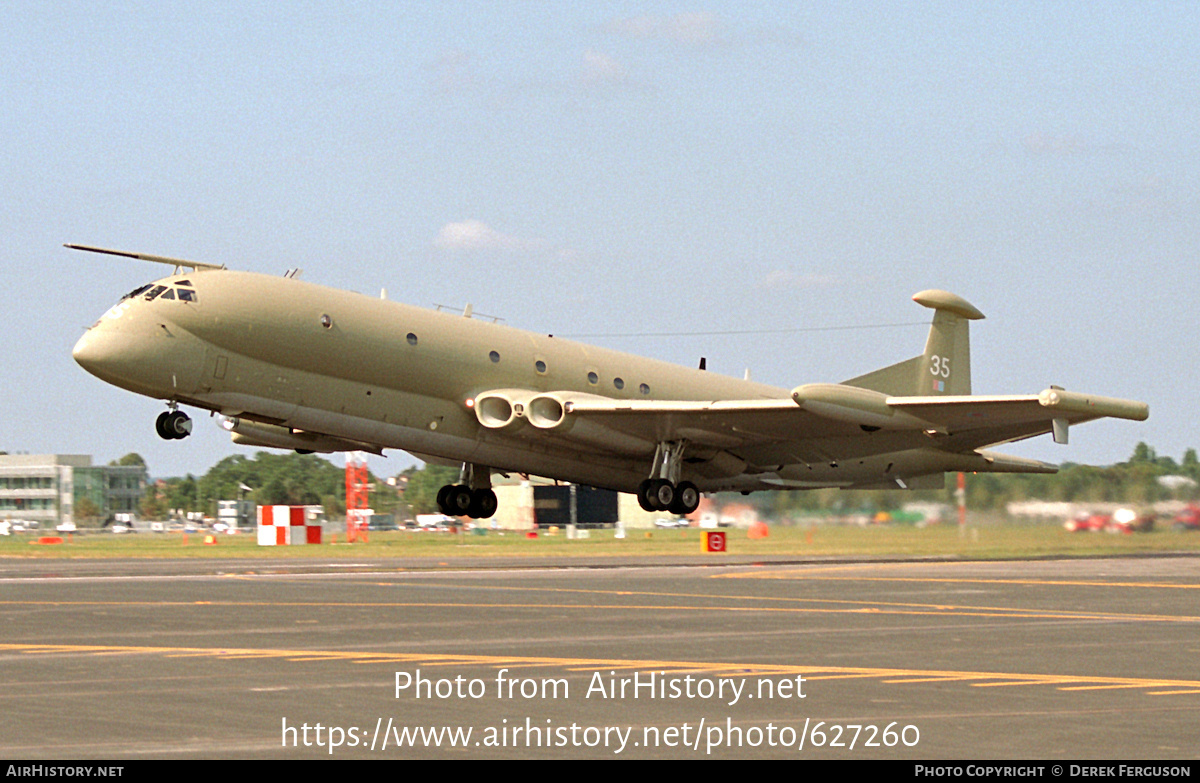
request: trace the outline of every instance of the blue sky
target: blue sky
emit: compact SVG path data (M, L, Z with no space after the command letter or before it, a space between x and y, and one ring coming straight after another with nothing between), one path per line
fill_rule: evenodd
M927 311L908 300L918 289L945 288L964 296L989 316L972 327L976 393L1034 393L1050 385L1148 401L1148 423L1100 422L1075 429L1067 449L1040 438L1008 450L1046 460L1115 463L1141 439L1175 458L1200 442L1190 375L1200 363L1195 331L1200 233L1200 7L1193 3L474 3L12 3L0 6L0 303L10 326L0 333L0 450L92 454L104 461L137 450L157 476L199 473L238 448L205 419L188 441L160 442L152 426L161 404L105 385L74 366L69 351L83 329L126 291L162 273L158 266L70 252L61 243L83 243L214 262L271 274L302 266L306 280L421 305L465 305L534 331L594 335L593 342L693 365L704 354L711 370L784 385L844 379L921 352ZM623 333L763 332L626 338ZM389 473L409 463L399 454L371 466Z

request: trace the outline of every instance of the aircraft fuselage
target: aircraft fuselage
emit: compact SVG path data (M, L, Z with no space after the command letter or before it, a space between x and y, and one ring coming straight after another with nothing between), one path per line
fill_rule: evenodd
M185 280L197 291L194 301L128 298L105 314L80 340L73 353L80 365L104 380L136 393L216 411L225 415L400 449L448 460L632 491L643 478L654 448L632 460L490 431L481 427L471 406L477 394L491 389L570 390L617 399L698 400L787 398L787 390L471 318L320 286L294 279L237 271L206 271L172 276L155 282L169 287Z

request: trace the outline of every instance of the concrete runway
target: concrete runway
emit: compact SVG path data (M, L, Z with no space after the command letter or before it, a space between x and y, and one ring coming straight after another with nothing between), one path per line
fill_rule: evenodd
M1195 759L1200 707L1200 557L1156 558L986 563L836 562L689 567L654 565L584 567L567 560L509 569L478 561L431 570L428 562L0 560L0 757L45 760L99 758L528 758L580 757L910 759Z

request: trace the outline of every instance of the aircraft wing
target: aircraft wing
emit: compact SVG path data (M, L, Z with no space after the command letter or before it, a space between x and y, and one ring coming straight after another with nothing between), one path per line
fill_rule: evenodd
M584 422L615 430L645 441L652 451L655 444L664 440L685 439L692 443L726 449L772 443L781 443L807 438L843 438L863 434L855 423L831 419L802 409L790 398L777 399L705 401L633 401L567 400L564 422L575 422L568 432L568 436Z
M936 425L946 434L955 436L962 446L973 448L1018 440L1053 431L1056 442L1066 443L1069 425L1110 417L1141 421L1148 418L1148 405L1140 402L1067 391L1053 386L1036 395L929 397L893 397L886 400L890 406Z
M1147 404L1050 388L1035 395L899 397L841 384L811 384L795 388L790 398L749 400L689 401L621 400L573 392L551 392L528 402L528 421L546 434L586 441L611 453L642 454L663 441L685 439L694 444L723 449L776 446L772 451L808 460L807 454L834 460L897 449L930 446L958 453L1053 432L1057 441L1065 443L1068 426L1107 416L1141 421L1149 417Z

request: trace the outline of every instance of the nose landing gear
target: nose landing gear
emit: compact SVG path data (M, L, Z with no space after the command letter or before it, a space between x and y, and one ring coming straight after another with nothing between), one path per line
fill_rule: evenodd
M176 409L163 412L159 415L155 425L158 435L166 440L182 439L191 434L193 423L189 416L185 413Z

